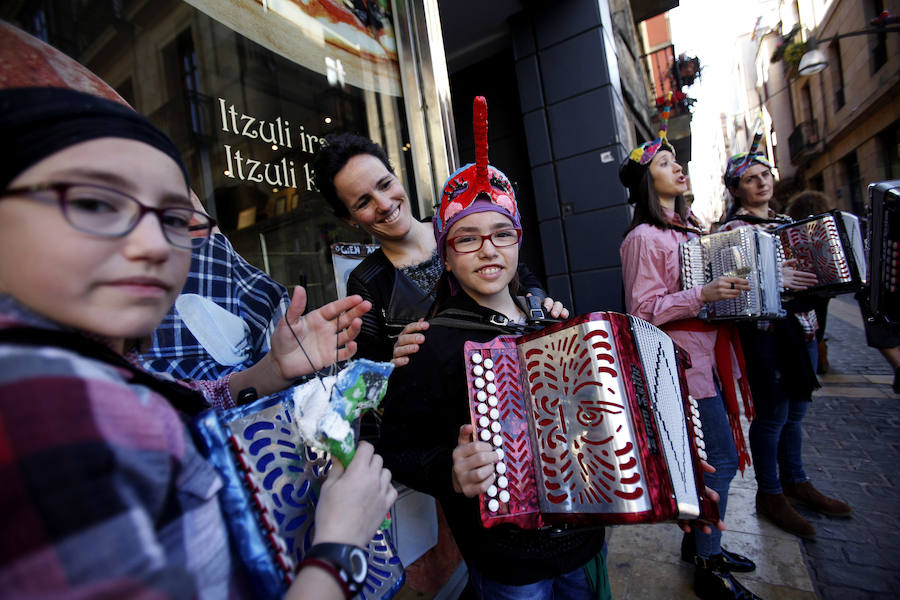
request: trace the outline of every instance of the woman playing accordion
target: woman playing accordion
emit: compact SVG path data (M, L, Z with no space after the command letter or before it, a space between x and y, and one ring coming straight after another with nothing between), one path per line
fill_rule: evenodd
M718 277L706 285L681 290L680 244L701 234L682 196L687 189L687 180L666 137L668 106L664 112L659 138L636 147L620 166L619 177L629 190L630 200L635 206L634 219L620 248L627 311L665 329L674 340L690 354L692 366L687 372L688 387L692 396L698 399L708 459L717 472L706 476L706 484L719 494L718 514L724 520L730 482L738 468L749 464L749 455L740 427L739 390L749 419L752 415L752 405L743 370L740 347L732 328L726 324L701 322L697 317L705 303L734 298L751 286L741 277ZM733 577L730 572L751 572L756 566L749 558L725 550L721 545L721 531L715 530L708 534L699 530L685 535L682 544L682 559L696 563L694 589L700 598L757 598Z

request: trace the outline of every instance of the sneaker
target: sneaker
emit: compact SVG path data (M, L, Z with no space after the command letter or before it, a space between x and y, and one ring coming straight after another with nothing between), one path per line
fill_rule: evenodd
M758 515L765 517L783 530L803 538L814 539L816 534L814 527L790 505L785 494L769 494L758 491L756 497L756 507Z
M792 483L782 481L782 485L785 496L794 501L820 513L831 516L842 517L850 516L852 509L847 503L826 496L819 491L808 481L801 483Z

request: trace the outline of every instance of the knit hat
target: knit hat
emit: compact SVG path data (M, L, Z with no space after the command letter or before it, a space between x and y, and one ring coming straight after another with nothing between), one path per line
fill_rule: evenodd
M109 137L136 140L156 148L173 159L182 171L186 185L188 180L186 167L177 148L170 138L141 115L123 104L74 90L48 87L0 89L0 137L4 142L0 148L0 189L5 189L14 178L34 164L63 149L85 141Z
M473 103L473 123L475 143L476 162L468 164L454 172L444 184L439 208L433 219L434 232L439 256L443 264L445 260L445 242L447 234L453 224L465 216L476 213L490 211L498 212L509 218L516 228L521 228L521 220L512 185L504 173L488 164L487 119L487 106L484 96L477 96Z
M772 170L773 166L758 149L763 133L758 131L754 136L750 148L748 152L736 154L729 158L723 178L726 187L730 189L738 186L741 176L754 164L760 164Z
M675 155L675 149L669 142L667 138L668 119L670 115L672 91L666 94L666 103L661 114L661 121L657 139L642 144L634 148L622 163L619 170L619 177L621 182L630 189L636 189L649 169L650 163L659 150L666 150Z

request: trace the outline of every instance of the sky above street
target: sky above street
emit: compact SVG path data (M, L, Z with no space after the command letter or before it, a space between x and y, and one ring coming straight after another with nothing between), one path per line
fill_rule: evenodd
M720 194L712 183L720 179L724 166L716 151L717 140L721 139L721 112L731 116L739 110L738 94L743 93L736 78L736 65L738 58L736 43L738 36L751 32L758 17L763 16L763 23L770 23L772 11L777 4L774 0L681 0L680 5L668 13L675 52L699 57L703 74L695 84L686 89L687 94L696 99L692 119L692 160L690 165L691 181L695 199L694 211L707 221L710 216L710 201Z

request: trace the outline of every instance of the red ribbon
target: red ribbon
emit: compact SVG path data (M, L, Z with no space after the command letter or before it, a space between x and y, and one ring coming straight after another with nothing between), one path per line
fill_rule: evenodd
M740 470L743 475L745 467L751 465L751 457L741 428L739 407L737 397L738 388L743 399L745 416L751 421L755 416L743 353L736 326L730 323L713 324L694 318L675 321L662 325L663 331L717 332L714 350L717 373L721 384L730 426L738 456ZM736 379L732 365L731 354L733 350L742 375L740 379Z

